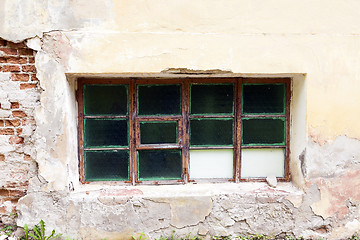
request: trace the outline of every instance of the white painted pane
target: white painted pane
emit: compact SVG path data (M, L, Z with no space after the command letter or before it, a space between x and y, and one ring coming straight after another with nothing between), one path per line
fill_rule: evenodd
M233 149L209 149L205 150L190 150L190 167L189 171L191 179L208 178L233 178Z
M243 149L241 155L242 153L241 160L241 174L242 178L261 177L273 176L280 177L284 177L284 149L266 149Z

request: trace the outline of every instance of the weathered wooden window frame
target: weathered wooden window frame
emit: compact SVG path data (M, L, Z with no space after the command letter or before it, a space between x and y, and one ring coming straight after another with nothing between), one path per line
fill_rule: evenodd
M129 150L130 160L130 177L129 181L96 181L97 183L108 184L123 184L127 185L144 184L180 184L192 182L235 182L258 181L265 181L265 178L241 178L241 149L256 148L283 148L285 152L284 173L284 177L278 178L279 181L289 181L290 177L289 166L290 144L290 116L291 78L245 78L233 77L225 78L210 77L206 78L145 78L114 78L110 79L98 78L81 78L77 79L78 122L79 156L79 174L81 183L93 183L85 180L84 151L84 115L83 88L84 84L124 84L128 85L128 116L120 116L117 118L128 119L129 146L120 148ZM190 84L225 84L230 83L234 84L234 110L233 115L210 115L204 114L195 116L201 118L234 118L234 146L209 147L205 146L195 147L190 147L189 133L189 125L190 119L194 116L190 116ZM250 116L242 114L242 84L274 84L280 83L285 84L286 92L285 113L281 115L275 115L272 117L277 117L285 118L285 145L271 145L265 146L261 145L245 146L241 144L242 119ZM147 150L150 149L181 149L182 155L182 179L178 180L139 181L137 173L137 150ZM153 85L160 84L181 84L181 115L137 116L137 86L145 84ZM230 148L234 149L233 155L234 159L233 164L234 173L232 179L189 179L189 157L190 149L218 149ZM139 123L148 121L178 121L178 135L179 139L177 144L140 144ZM264 114L251 114L251 118L259 118L264 117ZM114 118L107 116L102 116L105 118ZM268 117L273 115L265 115Z

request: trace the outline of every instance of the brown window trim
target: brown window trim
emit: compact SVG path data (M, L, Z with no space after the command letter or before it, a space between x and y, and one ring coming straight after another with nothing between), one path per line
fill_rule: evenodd
M284 177L276 179L283 182L290 180L289 164L290 148L290 116L291 78L244 78L234 77L224 78L210 77L208 78L184 78L178 79L144 78L114 78L110 79L96 78L79 78L77 81L78 118L79 160L79 168L80 182L84 184L92 183L136 185L137 184L182 184L192 182L239 182L258 181L263 182L266 178L241 178L241 148L285 148ZM122 149L128 149L130 153L130 181L99 181L93 182L85 181L84 152L84 135L83 92L83 84L128 84L129 93L128 95L129 111L129 146ZM235 85L234 98L234 115L223 115L219 118L228 117L234 117L234 147L219 147L220 149L229 148L234 148L234 175L232 179L211 179L189 180L189 151L190 147L189 140L189 119L191 118L189 114L189 96L191 83L232 83ZM241 95L243 83L285 83L286 87L285 128L285 146L241 146L241 117L247 116L241 114ZM161 148L178 149L182 149L182 180L141 181L137 180L136 149L159 149ZM136 95L136 86L139 84L181 84L181 98L182 114L177 116L137 116ZM153 120L174 120L179 122L179 137L178 144L158 145L159 144L139 145L139 121L151 121ZM191 147L191 149L216 149L217 147ZM207 118L220 116L198 115L197 116ZM128 117L119 117L123 119Z

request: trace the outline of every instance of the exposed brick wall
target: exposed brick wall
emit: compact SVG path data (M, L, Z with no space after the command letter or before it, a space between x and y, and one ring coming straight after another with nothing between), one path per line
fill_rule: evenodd
M35 164L33 160L33 150L31 138L35 128L35 123L33 113L39 97L38 82L36 75L35 59L34 57L35 53L32 49L27 48L25 42L15 43L0 39L0 224L8 222L10 213L16 211L16 204L20 198L26 194L30 177L34 174Z

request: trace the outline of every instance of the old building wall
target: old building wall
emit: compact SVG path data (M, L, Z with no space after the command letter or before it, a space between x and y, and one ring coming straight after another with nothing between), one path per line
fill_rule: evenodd
M0 103L1 107L0 114L0 216L1 221L8 224L13 222L13 214L9 219L10 213L16 214L16 205L19 199L25 195L28 189L30 177L35 175L36 170L36 165L34 161L34 148L32 138L35 127L34 112L35 107L38 103L39 98L38 81L36 74L34 52L25 45L25 42L15 43L0 39Z
M37 164L21 165L22 171L31 172L27 195L22 198L17 206L19 225L34 224L43 218L49 226L74 238L93 239L125 239L136 233L143 232L150 236L170 235L174 231L185 236L189 232L203 236L259 233L272 235L283 234L317 238L341 239L360 231L360 136L359 107L360 73L359 0L306 1L289 2L284 0L256 1L252 0L208 1L203 0L181 1L128 1L124 0L74 1L0 1L0 37L13 42L21 42L25 39L28 47L36 52L35 64L39 81L35 88L20 90L22 84L35 84L30 76L30 82L11 81L15 75L5 73L0 85L6 89L6 98L18 103L29 119L34 116L36 128L32 125L24 137L24 144L10 144L7 134L1 142L4 171L7 175L14 167L12 162L29 155ZM82 76L115 77L129 76L146 77L175 77L171 73L162 71L169 68L183 68L199 70L219 69L233 72L223 76L267 77L276 76L292 78L291 123L291 155L290 160L291 182L278 184L276 188L269 187L266 183L208 184L169 186L122 186L115 184L80 184L78 167L76 79ZM0 179L6 183L10 177L1 174ZM7 201L6 213L12 210L12 205ZM5 41L6 49L13 47ZM5 108L6 115L11 111ZM26 191L20 187L15 190Z

